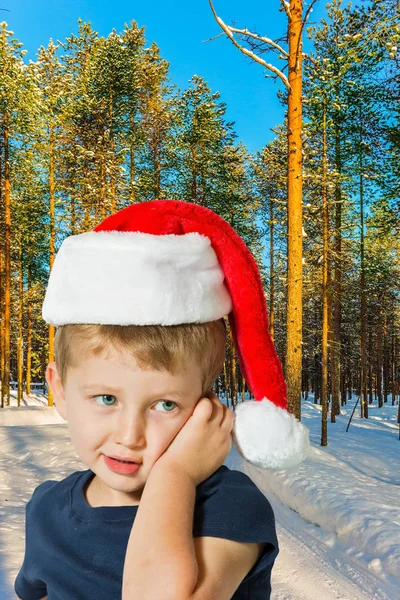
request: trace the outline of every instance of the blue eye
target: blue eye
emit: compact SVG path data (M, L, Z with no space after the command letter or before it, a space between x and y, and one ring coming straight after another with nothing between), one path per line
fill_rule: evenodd
M175 402L171 401L160 401L156 404L175 405L171 407L164 411L156 411L159 412L172 412L173 408L176 406L177 406Z
M111 399L109 398L115 399L115 396L111 395L99 395L94 397L93 398L97 404L96 399L97 398L102 398L100 399L106 398ZM113 404L110 404L107 403L103 404L100 405L104 406L113 406Z

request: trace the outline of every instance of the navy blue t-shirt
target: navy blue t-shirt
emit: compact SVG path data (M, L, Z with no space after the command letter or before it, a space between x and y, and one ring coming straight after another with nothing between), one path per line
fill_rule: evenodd
M61 481L46 481L38 486L26 506L26 544L24 561L15 581L14 590L21 600L38 600L47 595L49 600L119 600L122 593L122 577L127 545L138 506L116 506L92 507L87 503L84 493L84 487L94 475L90 469L73 473ZM214 474L197 486L194 515L193 537L210 536L245 542L266 544L263 553L231 598L235 600L266 600L270 598L271 588L271 570L278 551L274 515L270 503L247 475L222 465Z

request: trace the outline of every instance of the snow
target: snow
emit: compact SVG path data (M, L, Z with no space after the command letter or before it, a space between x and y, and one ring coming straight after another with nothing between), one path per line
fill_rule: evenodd
M350 400L342 409L335 425L328 422L328 447L320 447L320 428L321 406L313 404L312 396L303 402L302 421L309 427L312 450L310 457L299 467L286 471L265 471L242 460L233 447L225 463L228 467L244 471L268 497L275 511L280 550L272 575L272 600L400 600L400 483L398 426L396 422L398 406L391 406L390 399L380 410L375 403L369 405L369 420L362 420L357 409L347 434L345 430L355 399ZM13 583L24 556L24 528L25 506L36 486L48 479L62 479L72 472L87 468L76 455L69 438L67 425L58 414L55 408L46 406L47 400L42 394L25 396L22 407L17 408L16 393L12 391L12 406L0 410L0 599L15 599Z

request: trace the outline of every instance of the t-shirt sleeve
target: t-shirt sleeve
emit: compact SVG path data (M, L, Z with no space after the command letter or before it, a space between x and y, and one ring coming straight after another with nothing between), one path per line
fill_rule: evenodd
M246 577L248 579L266 569L271 567L279 551L273 510L269 501L248 476L241 472L232 470L222 465L217 472L197 488L193 532L193 537L207 536L224 538L240 542L255 543L265 543L263 553Z
M44 482L35 489L29 502L27 503L25 513L25 553L23 563L18 573L14 583L14 590L19 599L26 600L39 600L47 595L47 589L46 584L35 576L36 569L35 566L40 559L36 542L38 537L35 531L36 516L35 513L35 507L40 497L40 491L43 491L46 485L53 482Z

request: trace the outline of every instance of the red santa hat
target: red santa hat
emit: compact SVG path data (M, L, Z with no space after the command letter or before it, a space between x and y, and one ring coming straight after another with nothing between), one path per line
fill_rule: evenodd
M241 402L236 406L233 439L236 449L247 461L263 468L286 468L294 466L306 458L309 450L308 429L287 411L286 387L280 362L269 333L267 311L262 284L256 262L242 239L226 221L209 209L192 203L170 200L157 200L132 205L108 217L91 232L70 236L64 240L56 256L50 276L42 311L44 321L57 327L66 324L170 325L207 322L228 316L242 372L256 400Z

